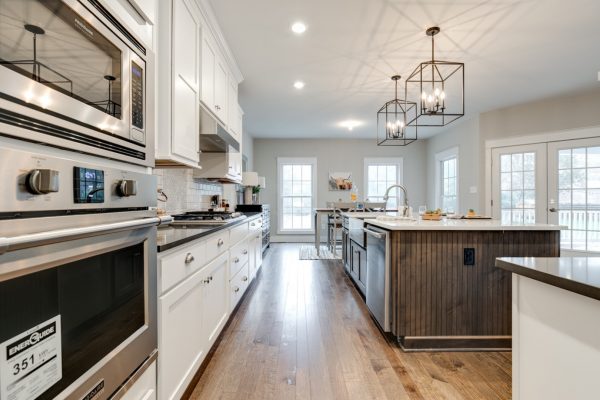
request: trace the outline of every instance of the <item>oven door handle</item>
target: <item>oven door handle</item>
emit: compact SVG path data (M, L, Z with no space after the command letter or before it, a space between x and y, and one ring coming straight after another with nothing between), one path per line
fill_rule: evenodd
M0 237L0 254L24 248L37 246L45 244L77 239L113 232L136 229L156 225L167 224L172 221L172 216L162 216L158 217L142 218L134 220L90 226L90 227L71 228L18 236L12 237Z

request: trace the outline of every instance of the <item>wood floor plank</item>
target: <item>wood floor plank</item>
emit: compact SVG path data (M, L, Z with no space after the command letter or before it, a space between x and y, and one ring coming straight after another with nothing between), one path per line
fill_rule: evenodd
M196 400L231 399L274 400L285 399L315 400L330 399L388 400L477 399L511 399L511 353L482 352L464 353L405 353L392 341L380 333L362 299L344 272L340 261L299 261L299 244L274 244L264 258L262 271L227 327L190 398Z

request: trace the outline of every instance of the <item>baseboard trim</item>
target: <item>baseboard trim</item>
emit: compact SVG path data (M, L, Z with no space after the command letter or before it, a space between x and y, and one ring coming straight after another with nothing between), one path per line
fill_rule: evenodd
M434 351L511 351L512 347L512 336L442 336L420 337L406 337L399 338L398 342L400 346L405 352Z

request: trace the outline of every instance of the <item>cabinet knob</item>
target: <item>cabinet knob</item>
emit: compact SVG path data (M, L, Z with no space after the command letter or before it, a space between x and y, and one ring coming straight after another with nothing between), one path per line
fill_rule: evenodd
M208 277L209 281L212 281L214 279L212 278L214 277L210 276Z
M223 245L224 243L223 239L220 238L220 240L219 238L217 244L219 247Z
M234 261L235 263L239 263L240 259L237 257L235 257Z
M258 235L254 238L258 238L256 239L260 238L260 235Z
M243 250L243 254L246 255L244 254L248 254L248 250Z
M190 253L187 253L185 259L185 264L189 264L193 262L195 260L194 256Z
M248 277L247 276L243 276L242 281L247 281L248 279Z
M208 284L211 282L207 279L206 279L202 281L204 284Z
M234 291L235 293L239 292L240 288L239 287L235 287Z

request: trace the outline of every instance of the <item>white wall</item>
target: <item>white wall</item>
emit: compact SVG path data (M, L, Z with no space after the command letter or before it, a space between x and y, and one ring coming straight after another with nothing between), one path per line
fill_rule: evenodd
M254 165L253 161L254 157L254 139L248 132L244 132L242 140L243 145L242 146L242 154L247 157L248 161L248 171L253 171L253 167Z
M328 172L351 172L353 180L359 191L359 198L364 198L364 158L373 157L402 157L404 174L403 181L407 188L411 206L416 207L425 203L427 195L427 182L423 173L426 169L426 141L418 141L405 147L395 146L377 146L375 139L265 139L255 138L254 143L254 170L266 178L266 189L261 192L261 199L272 206L271 229L275 235L278 226L277 177L277 157L317 157L317 207L324 207L328 201L336 201L341 198L344 202L350 200L350 192L329 191L328 184ZM293 240L299 240L296 236Z
M480 159L479 146L479 117L478 115L467 120L459 120L450 126L448 130L433 137L427 140L427 206L431 209L435 207L436 199L436 178L435 157L437 153L456 147L458 147L459 153L458 162L459 182L459 208L457 212L464 213L469 209L477 209L479 205L479 174L478 174ZM478 193L470 193L471 186L476 189Z

